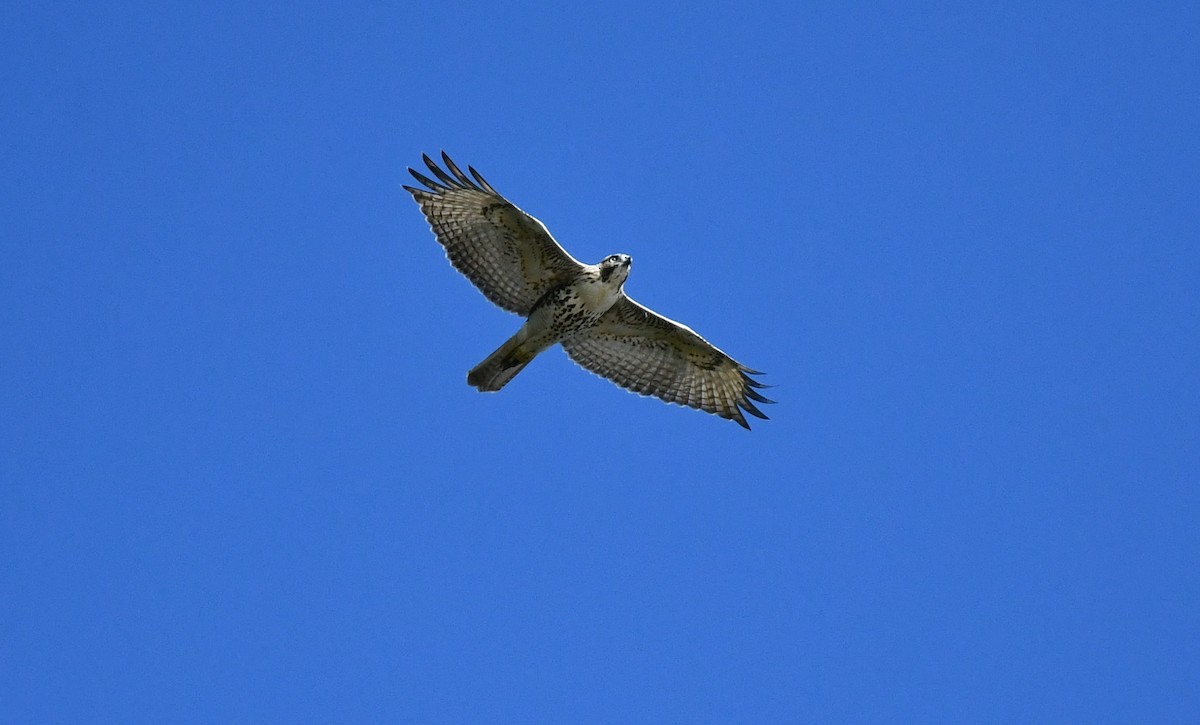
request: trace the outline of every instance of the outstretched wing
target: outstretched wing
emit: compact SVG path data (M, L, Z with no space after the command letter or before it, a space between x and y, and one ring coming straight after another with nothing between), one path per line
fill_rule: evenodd
M517 208L492 188L475 169L468 167L471 177L467 177L443 151L442 157L449 174L426 155L422 158L437 180L433 180L410 168L408 172L428 189L405 186L420 206L453 266L465 275L493 303L511 312L526 315L546 291L576 275L583 267L556 242L541 222Z
M562 344L570 358L586 369L636 393L655 396L665 401L695 408L732 420L749 429L742 410L763 419L768 418L751 401L773 403L754 389L766 387L749 376L759 373L738 363L687 327L657 314L623 295L595 324L565 339Z

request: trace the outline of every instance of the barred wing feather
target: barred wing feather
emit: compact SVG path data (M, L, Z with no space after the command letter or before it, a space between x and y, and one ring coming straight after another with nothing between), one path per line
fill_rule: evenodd
M423 158L434 179L410 168L409 173L427 188L404 187L416 200L453 266L463 274L493 303L511 312L526 316L545 292L576 274L584 267L557 243L540 221L522 211L498 193L477 171L468 166L469 176L462 172L443 151L442 159L448 171L441 168L425 154Z
M743 411L760 418L768 418L751 402L772 403L755 389L767 387L751 377L760 373L740 364L687 327L662 316L623 295L616 304L593 326L563 340L562 344L570 358L581 366L633 392L705 411L732 420L749 429Z

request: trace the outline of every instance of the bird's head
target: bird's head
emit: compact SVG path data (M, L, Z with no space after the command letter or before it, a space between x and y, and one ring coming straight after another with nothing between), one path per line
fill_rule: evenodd
M623 284L628 276L631 267L632 259L629 255L621 254L616 254L606 257L600 264L600 277L603 282L614 284L618 287Z

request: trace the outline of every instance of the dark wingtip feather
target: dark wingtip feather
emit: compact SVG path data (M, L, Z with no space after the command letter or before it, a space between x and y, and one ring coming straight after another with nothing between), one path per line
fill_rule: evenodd
M751 402L748 400L744 399L738 403L741 407L751 414L761 419L767 419L769 418Z
M431 171L435 176L449 188L459 188L463 185L439 166L426 154L423 154L423 159Z
M475 180L483 189L492 193L498 193L482 176L478 171L471 166L468 166L468 170Z
M411 175L418 181L430 189L434 191L442 192L448 190L445 186L436 182L410 167L408 170Z
M441 154L444 162L449 170L463 187L479 190L472 180L465 174L458 167L449 156L444 149Z
M752 388L746 387L743 392L746 396L756 401L761 403L774 404L776 401L769 399L762 395Z
M740 371L742 379L745 384L755 388L769 388L774 386L762 383L752 378L744 371ZM765 373L751 373L753 374L763 374Z

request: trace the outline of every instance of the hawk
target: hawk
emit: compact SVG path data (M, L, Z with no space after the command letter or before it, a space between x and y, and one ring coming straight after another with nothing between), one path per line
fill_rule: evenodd
M468 373L467 383L483 392L499 391L537 355L558 342L575 363L631 391L715 414L749 428L742 411L767 419L752 401L772 403L755 389L767 387L750 376L763 374L740 364L686 326L659 315L631 299L622 291L633 261L627 254L613 254L594 265L580 263L561 247L542 224L500 195L474 168L468 166L469 177L443 152L444 169L426 155L422 158L435 180L409 167L410 174L426 188L403 187L414 197L453 266L468 278L494 305L527 318L518 332Z

